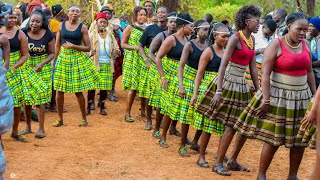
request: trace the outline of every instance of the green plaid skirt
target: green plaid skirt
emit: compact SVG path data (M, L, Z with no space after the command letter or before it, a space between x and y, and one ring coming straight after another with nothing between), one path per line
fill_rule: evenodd
M51 65L50 63L46 63L48 64L44 65L41 71L42 72L36 72L43 82L45 83L47 87L46 89L46 93L39 94L39 99L36 100L36 104L32 104L33 105L39 105L47 103L51 101L52 91L52 70ZM37 56L33 56L35 57L29 56L29 57L27 61L27 65L33 69L36 68L37 65L45 60L47 56L47 54L43 54L45 55ZM28 102L27 100L26 104L32 105L30 104L33 102Z
M61 48L60 53L56 61L56 64L54 72L54 88L55 90L67 93L72 93L81 92L94 89L97 81L99 81L99 73L92 62L89 57L82 52L72 49L67 49Z
M192 125L194 120L194 119L189 116L188 117L188 112L190 105L190 99L192 98L194 89L194 82L197 72L197 70L187 65L185 65L183 73L183 85L185 89L186 93L186 95L183 99L180 95L179 88L179 82L178 77L174 78L175 84L174 99L173 97L172 105L170 109L170 114L172 118L173 119L178 120L182 123Z
M172 103L174 95L176 88L175 89L177 81L172 80L178 76L178 72L179 62L175 60L165 57L162 60L163 72L164 70L165 77L168 82L168 88L166 91L165 89L161 87L160 92L160 99L161 113L164 114L171 116L170 115L170 110L168 110L172 107ZM176 120L178 119L174 119L172 120Z
M22 70L23 66L21 66L15 70L15 72L12 71L11 68L15 63L19 61L20 57L20 53L21 52L18 51L10 53L10 67L6 74L7 84L10 91L10 93L13 98L14 103L14 107L21 107L24 103L24 88L22 82L23 75L22 73L23 71Z
M95 89L104 90L110 90L112 89L113 77L113 73L112 75L111 70L110 63L100 63L99 77L99 81L96 83L95 88Z
M139 59L139 65L140 69L139 74L139 85L138 87L139 97L144 98L149 98L150 96L150 89L148 88L149 78L149 68L147 67L145 62L141 56ZM148 50L146 50L146 54L148 54Z
M150 106L160 108L160 96L161 80L159 73L158 73L156 65L154 63L150 66L149 71L149 78L148 87L150 91L149 101L148 103Z
M317 129L316 125L314 125L310 128L308 129L303 125L302 124L297 135L297 138L301 140L304 143L309 143L309 147L312 149L316 149L316 143L317 133ZM313 104L313 100L314 100L313 98L312 101L309 103L308 108L306 114L310 111Z
M262 118L255 117L255 111L260 105L263 98L263 93L259 90L240 116L234 127L237 130L243 135L255 138L275 146L285 145L285 147L290 148L296 146L301 146L305 147L308 146L308 142L302 142L300 138L296 138L301 125L301 121L304 117L309 103L312 97L312 94L307 83L307 76L303 76L297 77L285 75L279 73L273 72L270 78L270 103L268 111Z
M138 90L139 84L139 73L140 69L139 62L141 57L140 56L136 50L126 50L125 53L123 65L123 69L122 86L123 90L130 90L130 89L134 90Z
M197 102L196 102L195 106L190 106L188 111L188 115L190 119L194 119L194 128L198 130L202 130L208 133L214 134L220 136L222 136L224 132L225 128L225 126L219 121L212 121L207 117L200 113L196 111L196 108L200 101L204 95L204 93L207 89L211 81L216 77L217 73L218 72L215 72L205 71L204 77L199 87L198 92Z
M229 62L224 79L222 87L223 90L222 95L222 100L220 104L215 108L211 105L213 104L213 100L217 87L217 75L210 84L199 104L197 107L197 111L203 114L208 117L211 121L215 121L219 120L225 125L233 127L242 112L249 103L252 97L253 97L253 93L244 77L244 74L246 67L235 63Z

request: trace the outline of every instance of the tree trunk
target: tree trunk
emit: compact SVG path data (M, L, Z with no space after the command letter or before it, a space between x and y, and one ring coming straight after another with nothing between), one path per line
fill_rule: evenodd
M172 11L176 11L177 13L179 6L179 1L177 0L163 0L159 1L159 3L160 5L168 7L169 10Z
M306 7L307 11L306 14L308 15L306 16L313 17L314 15L315 1L316 0L306 0L307 4L306 2L307 6L307 9Z

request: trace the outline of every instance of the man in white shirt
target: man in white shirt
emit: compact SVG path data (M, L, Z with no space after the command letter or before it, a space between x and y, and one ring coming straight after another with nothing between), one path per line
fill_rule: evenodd
M259 83L261 87L261 74L262 76L261 67L263 58L263 54L265 49L268 45L273 39L273 34L274 34L277 27L277 26L276 22L271 19L267 19L269 20L265 20L258 32L255 34L253 34L255 42L255 43L256 63L258 71L259 77ZM250 85L253 85L252 80L250 74L250 69L249 72L247 67L246 75L245 75L247 80Z

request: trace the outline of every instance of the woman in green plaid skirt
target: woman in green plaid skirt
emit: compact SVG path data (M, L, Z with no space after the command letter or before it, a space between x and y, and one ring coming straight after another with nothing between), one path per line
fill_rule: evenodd
M173 81L174 77L176 77L178 73L179 62L184 46L188 40L187 36L192 33L192 28L193 20L189 14L180 13L176 18L177 32L170 36L165 39L160 48L157 54L156 59L157 68L161 78L161 82L162 88L164 88L167 93L162 95L165 100L160 104L166 105L160 110L164 112L163 122L164 120L163 127L163 131L159 142L159 146L167 148L168 146L166 139L166 135L170 125L171 119L176 121L179 118L173 116L172 110L175 108L170 104L173 100L175 91L177 86L177 81ZM168 56L167 57L166 61L162 61L164 56Z
M187 137L190 125L193 125L194 121L192 117L188 116L188 111L190 107L190 100L192 97L194 89L194 83L196 76L200 57L204 50L208 47L207 40L208 36L208 32L210 27L209 23L203 20L199 20L194 23L194 33L192 36L193 39L186 43L183 49L183 51L179 62L178 77L172 80L177 81L175 89L176 89L172 103L174 109L173 111L177 113L178 119L181 124L181 141L179 150L179 154L184 157L189 157L190 155L188 154L186 145L187 143ZM199 150L197 142L201 135L202 130L197 130L194 140L190 148L193 150Z
M114 69L113 58L120 55L120 52L118 44L112 32L107 30L108 20L107 16L103 11L97 14L94 28L89 34L91 41L91 45L92 49L90 54L91 58L93 55L93 60L96 67L99 72L100 78L96 85L95 89L100 89L99 105L100 109L100 115L107 115L105 104L105 101L107 97L107 91L112 90L113 74ZM87 107L86 114L89 115L91 111L91 106L94 102L95 90L88 90L88 102Z
M37 10L31 14L30 19L27 25L28 28L24 31L28 39L29 57L26 63L39 75L41 79L47 86L46 93L39 94L39 98L32 102L28 101L25 102L25 107L26 121L27 125L25 129L20 133L21 135L31 133L31 117L32 105L35 105L39 110L38 112L39 128L35 135L36 138L42 138L46 137L44 128L45 108L46 103L50 102L51 98L52 75L50 62L54 59L55 45L55 41L52 33L48 28L48 20L43 11Z
M139 41L141 37L146 26L145 21L146 23L147 17L147 13L146 9L139 6L134 8L133 13L134 25L128 25L124 31L122 40L121 47L125 49L125 54L123 66L123 74L122 85L124 90L129 90L128 94L126 110L124 118L126 122L134 122L134 118L131 115L131 111L134 100L139 87L139 79L140 67L139 63L141 58L138 52L138 46L140 42Z
M193 96L190 101L190 106L188 110L188 118L194 119L194 128L198 131L202 132L201 136L201 140L200 147L196 146L196 150L198 150L200 154L197 163L200 167L209 167L209 163L205 161L206 148L210 140L211 134L215 134L219 136L222 136L224 132L224 126L221 122L217 121L210 121L209 118L197 112L195 108L198 104L209 84L216 76L218 73L221 62L221 57L222 57L229 39L230 35L229 29L222 23L218 22L213 24L212 30L209 36L209 44L213 44L205 50L200 57L197 74L195 79ZM194 144L198 144L198 136L196 132L194 140Z
M83 95L83 91L94 89L96 84L99 80L99 73L91 60L84 52L89 52L91 48L90 45L90 41L87 27L78 21L80 14L80 9L76 6L72 6L68 8L68 16L69 20L60 24L56 36L56 49L55 54L56 64L54 72L54 89L57 90L57 102L59 119L52 125L55 127L59 127L63 125L63 115L64 93L75 93L80 109L82 118L78 126L87 126L88 124L85 112L85 99Z
M26 139L18 133L18 128L21 116L21 108L27 99L33 101L33 97L37 97L38 93L43 92L40 86L44 84L39 77L32 70L26 63L28 56L28 43L27 39L25 35L22 31L16 29L15 26L17 22L17 16L15 12L14 12L7 17L7 26L3 27L3 31L7 36L9 40L10 44L10 60L9 69L7 73L7 81L9 89L14 101L14 124L13 124L11 137L16 140L22 142L26 142ZM31 75L32 79L28 76ZM36 84L39 83L39 85Z
M151 43L149 48L148 57L155 63L151 65L149 72L153 75L151 76L150 74L149 84L148 84L151 92L150 95L148 105L153 106L151 107L156 107L156 122L154 130L152 134L154 138L160 138L160 129L161 123L163 116L164 115L159 112L161 112L160 93L161 92L160 79L161 79L159 74L157 70L156 63L155 58L156 60L156 54L164 40L170 35L176 32L176 21L175 17L177 16L177 12L173 12L167 15L167 31L159 33L158 34L158 35L154 37ZM172 121L170 132L170 133L177 132L176 127L177 121Z

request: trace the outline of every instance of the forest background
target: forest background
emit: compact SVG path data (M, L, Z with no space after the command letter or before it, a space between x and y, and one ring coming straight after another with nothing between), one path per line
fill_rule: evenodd
M316 8L315 6L320 3L320 0L253 0L157 0L157 6L166 5L171 10L169 11L186 12L190 13L193 18L197 20L202 19L204 14L208 13L212 14L214 18L214 22L220 21L226 19L233 22L233 18L235 14L240 8L242 6L248 4L254 4L260 7L263 16L271 12L277 8L285 8L289 13L295 11L298 1L302 7L303 11L310 17L320 15L320 8ZM82 21L86 24L90 24L90 23L98 10L98 6L96 4L96 0L44 0L49 6L60 3L65 8L73 4L79 5L82 10ZM115 11L115 15L118 17L122 14L126 14L130 16L133 9L135 7L138 0L107 0L108 3L112 4ZM16 4L20 1L29 1L27 0L6 0ZM140 0L140 5L144 4L143 0ZM101 0L101 4L104 4L103 0Z

